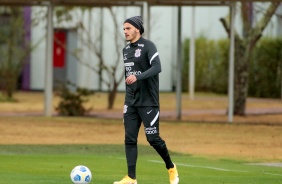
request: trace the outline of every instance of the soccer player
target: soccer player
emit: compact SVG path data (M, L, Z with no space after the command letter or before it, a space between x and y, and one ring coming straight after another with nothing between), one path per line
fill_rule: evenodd
M159 74L161 71L161 65L159 55L155 45L152 41L143 38L142 35L144 32L143 22L141 16L135 16L125 20L123 27L126 40L131 42L123 48L123 57L125 69L125 75L126 93L123 112L125 135L125 150L128 170L128 174L120 181L113 182L116 184L137 184L136 173L137 151L137 144L138 134L142 121L147 140L162 158L168 171L170 184L178 184L179 180L178 173L175 165L171 160L165 141L159 136L159 116L160 112L159 103Z

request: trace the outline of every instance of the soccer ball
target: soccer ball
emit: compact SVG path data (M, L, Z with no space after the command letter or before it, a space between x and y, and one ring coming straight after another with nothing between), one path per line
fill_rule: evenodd
M92 174L89 168L85 166L81 165L74 167L71 172L70 175L70 177L73 183L76 184L89 184L92 178Z

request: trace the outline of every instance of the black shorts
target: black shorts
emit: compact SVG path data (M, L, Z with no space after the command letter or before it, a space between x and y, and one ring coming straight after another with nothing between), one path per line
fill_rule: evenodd
M149 143L157 139L155 138L159 138L159 113L160 115L159 107L154 106L152 107L148 106L137 107L124 105L124 117L125 139L125 143L128 144L137 144L137 140L140 127L142 122L143 122L145 134L146 134L147 140Z

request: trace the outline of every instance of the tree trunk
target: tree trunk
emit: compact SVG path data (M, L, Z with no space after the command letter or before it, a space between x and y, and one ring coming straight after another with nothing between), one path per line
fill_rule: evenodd
M7 99L10 100L14 100L13 97L14 92L16 88L17 82L17 75L15 75L11 74L9 79L7 79L6 86L6 91Z
M234 97L234 115L245 115L246 106L246 102L248 91L249 63L249 59L246 47L246 43L244 44L242 40L236 40L235 62L235 73L234 86L235 90Z
M258 20L253 28L252 22L253 23L252 17L253 9L252 3L244 1L241 1L241 16L243 24L242 29L242 38L240 38L239 34L235 33L235 63L234 96L234 115L245 115L248 91L249 66L251 54L256 44L262 36L263 31L269 22L271 18L280 4L280 2L272 2L268 7L259 21ZM222 18L220 20L229 36L230 38L230 27L229 22Z
M108 95L108 106L107 108L109 109L113 109L114 104L117 92L118 84L119 83L114 82L114 84L112 90L111 89Z
M0 77L2 77L3 78L0 85L3 91L3 93L8 101L14 100L13 97L14 93L16 89L18 77L22 69L24 57L24 55L22 51L24 50L20 44L24 42L23 38L24 31L20 29L23 27L22 10L22 8L16 7L10 7L9 21L6 26L9 28L7 35L2 35L2 36L10 38L3 44L6 45L5 55L7 55L7 56L6 60L3 60L3 63L0 67Z

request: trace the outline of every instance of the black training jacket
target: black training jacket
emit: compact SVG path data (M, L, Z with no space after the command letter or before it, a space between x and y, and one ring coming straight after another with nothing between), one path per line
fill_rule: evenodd
M161 65L159 55L156 47L154 43L149 40L145 39L142 36L139 40L134 43L129 43L123 50L123 57L125 69L125 78L130 75L134 75L137 77L137 81L130 85L126 84L126 88L125 105L132 106L159 106L159 75L158 75L161 71Z

